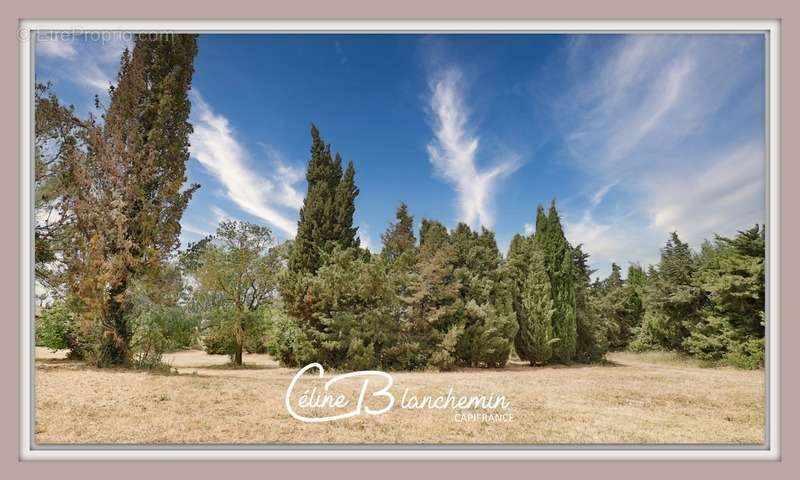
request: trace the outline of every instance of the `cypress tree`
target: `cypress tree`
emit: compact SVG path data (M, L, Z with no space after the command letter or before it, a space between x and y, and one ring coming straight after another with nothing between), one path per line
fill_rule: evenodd
M517 311L517 319L519 327L515 340L515 348L520 358L528 361L532 364L547 362L552 354L552 318L554 311L549 278L545 269L543 253L535 248L531 248L526 256L528 260L520 298L521 307ZM534 247L534 243L530 242L530 247Z
M340 155L336 153L335 160L331 155L330 145L324 142L316 126L312 124L311 129L312 144L310 151L311 155L306 172L307 185L307 194L299 214L298 228L289 261L289 270L299 273L315 273L322 264L322 253L329 254L337 244L343 248L358 247L357 227L353 227L354 201L359 192L355 184L355 171L352 161L348 163L347 170L343 175Z
M196 35L137 35L132 52L127 50L123 53L117 86L110 89L110 104L104 115L102 125L93 124L89 127L86 156L75 158L68 168L71 188L67 194L74 209L77 233L70 253L70 294L81 306L85 336L97 340L91 348L94 362L100 365L130 363L129 348L131 333L128 323L128 288L134 280L145 275L156 275L163 262L177 248L182 213L198 184L184 189L186 163L189 158L189 136L193 128L188 121L190 106L188 95L194 70L193 63L197 50Z
M574 269L573 251L565 237L554 200L546 216L541 205L537 208L536 232L534 239L544 254L545 266L550 280L552 297L555 310L553 317L553 335L557 340L554 345L553 354L554 359L563 362L571 362L575 355L577 335Z
M359 195L359 190L355 183L355 169L352 161L349 161L346 169L337 186L335 196L336 222L334 229L334 239L342 248L356 248L360 246L360 240L357 235L358 227L353 227L353 219L355 211L355 198ZM336 159L336 163L341 165L341 158L337 152Z
M608 331L605 321L599 314L596 304L596 298L593 298L594 291L591 285L591 275L596 271L591 269L588 262L589 254L583 252L582 245L578 245L573 250L575 282L576 310L576 328L577 332L576 345L576 360L588 363L599 360L604 356L608 348Z

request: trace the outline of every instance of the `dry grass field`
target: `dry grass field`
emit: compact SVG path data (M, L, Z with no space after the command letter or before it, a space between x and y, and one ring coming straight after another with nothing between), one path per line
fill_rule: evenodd
M194 351L169 354L165 360L174 367L172 374L90 368L81 363L64 360L61 355L37 349L35 438L39 444L62 443L127 443L190 444L209 443L524 443L528 444L601 443L683 443L760 444L764 435L764 371L746 371L723 368L705 368L666 354L611 353L608 365L533 368L515 363L502 370L466 369L453 372L393 373L395 396L400 397L405 389L416 395L446 395L451 386L457 395L504 395L509 401L510 422L456 421L453 410L410 410L397 407L380 416L363 415L327 423L303 423L291 417L284 406L284 394L296 370L282 368L266 355L246 355L246 368L234 369L227 365L228 358ZM338 388L356 392L360 383L344 381Z

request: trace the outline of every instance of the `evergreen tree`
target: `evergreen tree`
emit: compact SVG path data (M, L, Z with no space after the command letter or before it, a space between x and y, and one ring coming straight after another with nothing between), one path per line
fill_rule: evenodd
M353 226L353 219L355 211L355 198L359 195L359 190L355 183L355 171L353 162L349 161L342 177L336 188L335 199L336 222L334 230L334 240L343 248L358 248L360 245L360 240L357 235L358 227ZM341 158L337 152L336 159L336 163L341 165Z
M716 361L723 360L727 363L746 368L757 368L763 365L764 351L763 341L765 326L765 243L764 230L757 225L751 229L741 232L733 239L717 236L713 244L704 245L700 269L696 276L698 286L706 293L708 300L701 313L701 319L690 327L690 334L681 344L688 352L702 359Z
M413 229L413 217L409 215L407 207L405 203L401 203L396 212L396 218L397 222L390 225L386 232L382 236L383 247L381 255L392 263L397 261L413 252L416 246L416 240Z
M312 144L311 155L306 171L307 193L299 213L298 227L289 261L289 270L298 273L315 273L322 264L321 259L323 254L330 254L336 245L345 248L356 247L360 244L357 235L357 227L353 227L354 201L359 192L355 184L355 172L352 162L348 163L347 170L343 175L340 155L336 153L335 160L331 155L330 146L322 139L316 126L312 124L311 129Z
M517 312L517 318L519 329L516 336L515 345L517 353L521 359L529 361L531 365L547 362L552 354L552 318L554 311L550 288L550 282L545 269L543 254L537 248L532 248L528 257L528 266L522 286L520 308Z
M590 363L601 360L608 349L608 329L607 322L600 314L596 305L596 290L590 283L592 274L596 271L591 269L588 262L589 254L583 252L582 246L578 245L573 249L576 299L576 357L578 361Z
M427 353L427 364L441 370L447 370L455 366L458 360L456 346L464 330L464 325L459 323L459 313L462 307L462 302L460 296L461 284L454 274L454 249L449 240L449 232L441 223L423 218L420 233L420 247L410 280L407 302L414 319L413 324L421 340L421 344Z
M537 218L535 239L544 253L545 265L550 279L551 289L555 311L553 317L553 335L556 340L553 350L553 358L558 361L568 363L575 357L577 336L574 263L572 250L564 234L554 200L546 217L542 206L537 207Z
M459 363L474 366L501 366L506 364L517 329L513 303L511 279L500 269L502 259L492 232L483 228L480 234L471 230L468 225L461 223L450 234L450 241L453 247L454 276L460 285L460 298L462 307L459 315L459 321L464 330L457 343L456 349Z
M78 306L85 338L91 345L92 360L99 365L129 363L131 331L128 324L128 287L139 277L157 273L162 263L177 247L182 213L198 184L184 188L191 125L188 121L190 106L188 94L194 69L193 62L197 51L196 35L143 35L136 36L132 53L127 50L123 53L117 86L110 89L110 103L99 126L95 121L88 127L86 155L75 157L68 167L70 189L66 195L74 213L76 234L67 253L70 295Z
M64 251L71 239L74 216L72 209L64 194L69 189L67 166L72 162L80 161L85 150L86 124L75 115L74 107L63 105L52 91L49 84L36 84L34 96L35 127L34 136L35 212L34 251L36 283L48 289L49 297L63 295Z
M695 277L699 267L698 258L687 244L681 240L676 232L672 232L668 241L662 250L659 264L648 275L645 293L645 311L641 326L631 347L637 350L652 348L683 351L683 340L689 335L689 331L700 319L700 313L706 301L705 293L696 284Z

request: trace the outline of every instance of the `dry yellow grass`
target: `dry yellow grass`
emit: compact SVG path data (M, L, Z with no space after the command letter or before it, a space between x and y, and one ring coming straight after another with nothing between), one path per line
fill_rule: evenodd
M117 370L98 370L39 350L36 371L36 439L38 443L151 443L163 444L208 443L409 443L522 443L526 444L645 443L694 443L761 444L764 436L764 371L744 371L725 368L704 368L670 357L625 353L610 354L611 365L533 368L515 363L502 370L466 369L454 372L393 372L397 400L406 388L415 395L445 395L452 386L456 395L502 394L510 401L511 422L457 422L452 410L407 410L396 407L385 415L356 417L329 423L309 424L292 419L284 407L284 394L296 370L281 368L266 355L249 355L244 358L251 368L233 369L226 367L227 358L193 351L171 354L165 358L180 374L163 374ZM340 384L340 390L356 392L356 381Z

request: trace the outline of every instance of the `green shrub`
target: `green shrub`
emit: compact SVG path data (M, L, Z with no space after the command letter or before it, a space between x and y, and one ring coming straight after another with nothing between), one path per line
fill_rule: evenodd
M429 365L441 371L448 371L455 368L457 361L455 350L461 336L464 332L464 324L458 324L451 327L444 336L438 348L432 355L429 362Z
M71 347L71 342L73 315L64 302L59 301L49 305L42 310L40 314L35 320L36 345L49 348L53 350L67 349Z
M765 351L764 338L750 338L750 339L730 345L730 351L723 357L723 363L739 368L746 369L756 369L764 367Z
M233 311L223 308L212 311L202 342L204 349L207 353L234 356L236 351L235 335L233 321ZM269 353L268 344L270 325L264 312L270 310L265 308L260 310L250 311L243 314L243 327L245 336L243 346L244 351L248 353Z
M300 367L315 361L315 350L303 330L299 328L297 322L280 309L275 308L266 311L268 330L268 335L266 345L268 353L285 366L292 367Z
M168 307L156 305L151 305L146 309L139 310L129 319L132 330L131 350L134 366L141 368L153 368L160 365L163 353L191 346L196 338L196 321L188 315L179 307Z

